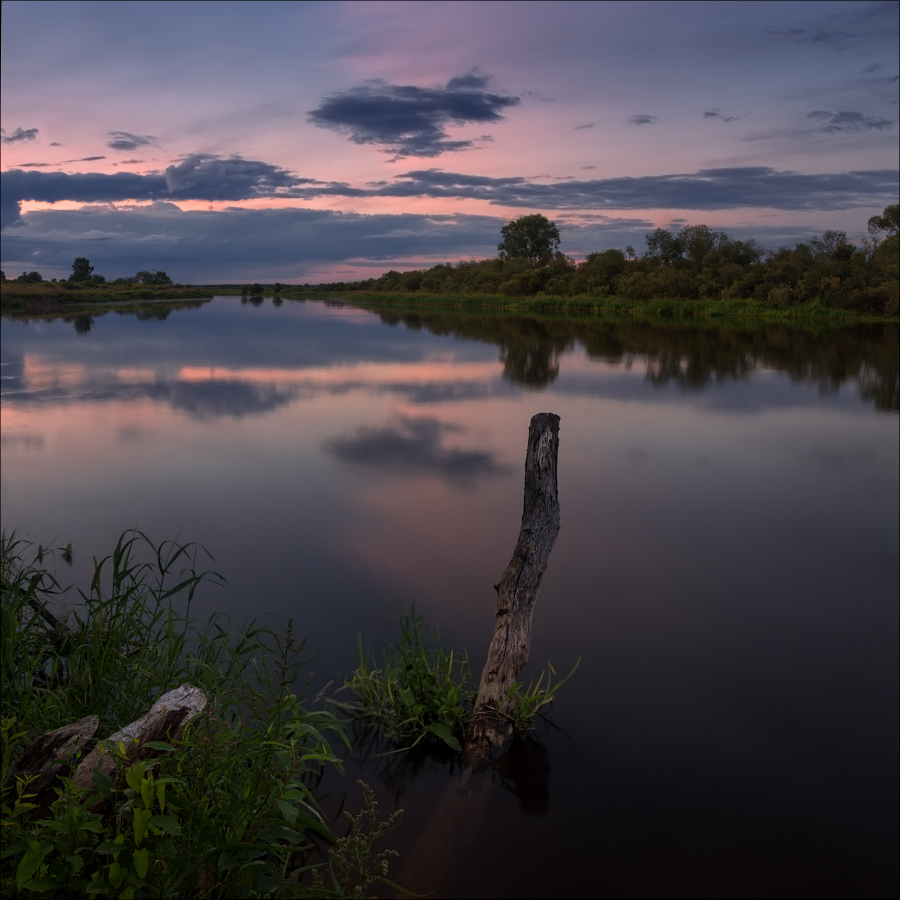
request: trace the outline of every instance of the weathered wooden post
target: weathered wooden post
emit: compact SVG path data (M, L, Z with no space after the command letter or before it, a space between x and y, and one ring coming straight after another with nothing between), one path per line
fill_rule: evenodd
M500 748L512 735L512 724L508 714L510 703L508 693L519 672L529 660L533 611L549 556L560 528L557 471L560 417L551 413L539 413L532 417L529 429L525 468L524 505L521 530L511 559L497 586L498 600L494 635L489 649L463 751L463 763L470 768L489 758L493 750Z
M399 882L415 889L427 890L442 882L453 860L465 858L466 850L478 833L475 823L481 818L488 797L484 775L476 774L480 763L489 761L493 750L501 747L512 734L512 724L508 716L508 691L529 659L533 611L541 581L560 527L557 475L559 416L542 412L531 418L526 456L524 503L521 530L510 562L496 587L498 598L495 627L462 754L463 769L459 777L448 786L433 815L422 831L404 866Z

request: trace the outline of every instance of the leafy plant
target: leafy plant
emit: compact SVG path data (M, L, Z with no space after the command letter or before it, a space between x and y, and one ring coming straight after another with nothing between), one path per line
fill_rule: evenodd
M536 681L532 680L524 691L522 682L514 682L507 691L505 699L509 702L508 713L512 719L514 730L521 734L533 729L535 717L539 715L552 704L560 688L573 676L581 661L580 657L567 675L554 683L552 679L556 672L550 661Z
M440 742L458 753L461 749L460 741L471 716L476 694L476 686L467 654L444 650L438 637L429 638L422 617L413 608L409 614L398 613L400 640L383 651L382 666L378 666L373 655L364 651L360 637L359 648L359 667L345 680L344 689L355 694L355 701L332 701L339 707L353 716L383 727L387 737L400 744L398 750L407 750L425 741ZM525 733L533 728L535 717L544 714L554 700L559 690L572 676L580 663L580 658L565 677L554 683L555 670L549 662L544 672L523 690L523 682L515 682L507 693L509 714L516 732Z
M66 615L48 609L48 594L59 587L43 566L51 552L4 535L2 541L2 635L4 690L2 698L2 807L3 851L0 860L0 887L4 896L228 897L277 896L286 886L299 895L311 888L298 882L298 855L311 851L313 834L332 844L337 840L323 820L311 788L325 765L342 767L331 741L349 745L341 724L330 710L309 710L295 687L307 650L296 642L290 621L284 636L252 624L235 633L226 618L214 615L201 631L188 616L190 601L201 582L220 578L196 571L197 545L155 544L136 530L122 535L113 554L95 563L94 577L77 610ZM19 749L37 735L97 710L105 734L140 716L158 695L188 679L208 692L209 704L177 741L142 745L158 759L139 758L128 766L122 747L108 747L120 762L112 777L95 771L93 791L85 792L63 779L49 808L30 792L30 779L12 776L12 763ZM372 884L368 872L380 878L386 856L377 855L370 861L356 854L354 883ZM370 853L372 845L358 838L353 853ZM332 896L352 896L340 885ZM346 868L328 869L338 879ZM180 613L176 600L189 606Z
M401 749L407 749L426 740L437 740L458 751L461 747L459 740L467 722L474 695L474 680L467 655L444 651L438 636L427 638L422 618L413 607L409 615L399 612L400 641L384 651L382 667L378 667L374 657L359 644L359 666L346 681L344 687L354 694L358 700L336 704L351 714L383 726L388 735L401 743Z
M363 781L358 780L363 792L364 804L359 813L344 812L350 823L348 833L337 841L330 851L327 864L310 866L303 870L311 872L312 884L305 896L328 898L361 898L373 896L367 893L374 885L380 884L411 896L416 896L388 878L390 859L398 855L395 850L385 849L375 853L375 843L396 830L402 817L402 810L397 810L384 820L379 820L378 804L373 789Z

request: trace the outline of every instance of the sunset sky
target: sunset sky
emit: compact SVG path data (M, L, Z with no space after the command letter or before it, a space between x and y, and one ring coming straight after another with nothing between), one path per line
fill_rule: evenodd
M2 266L8 277L36 269L46 278L68 276L73 258L85 255L109 279L148 269L164 269L176 282L313 282L364 278L384 272L496 255L500 226L519 215L541 212L559 224L563 250L579 259L590 251L632 245L641 251L647 230L702 222L775 249L835 228L861 239L869 217L898 200L898 4L894 2L387 2L41 2L2 4Z

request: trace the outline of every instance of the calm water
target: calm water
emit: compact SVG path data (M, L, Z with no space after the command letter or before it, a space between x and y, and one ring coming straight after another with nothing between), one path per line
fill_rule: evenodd
M695 896L887 897L897 894L898 704L898 333L896 327L825 331L699 329L466 316L385 317L320 301L251 304L221 298L156 320L111 313L90 320L2 322L2 526L38 541L75 545L70 580L84 584L92 556L109 553L121 531L136 525L153 537L201 541L230 585L202 595L195 613L224 610L237 620L269 610L272 624L291 618L319 653L312 666L318 686L353 667L358 631L376 648L392 640L396 604L414 602L449 647L467 648L478 673L492 632L496 584L519 533L526 434L531 415L546 410L561 415L559 478L562 525L536 609L530 678L548 658L561 671L583 661L535 741L522 745L488 790L451 825L442 818L450 770L436 760L350 761L346 779L327 778L321 792L327 810L359 806L358 776L376 787L385 813L398 804L406 810L405 825L391 841L405 856L391 871L406 886L442 897Z

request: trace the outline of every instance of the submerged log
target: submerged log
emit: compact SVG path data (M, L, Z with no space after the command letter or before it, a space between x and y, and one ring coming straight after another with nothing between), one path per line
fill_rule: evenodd
M510 699L508 693L518 674L529 660L533 611L549 556L560 528L557 471L559 416L551 413L539 413L532 418L529 429L525 468L524 507L520 533L510 562L497 585L498 600L494 635L489 649L463 751L463 763L470 768L490 758L492 752L502 747L512 735L513 728L509 715Z
M121 729L105 740L118 744L123 742L129 763L136 758L142 744L153 741L174 741L180 738L189 720L204 709L207 703L207 696L202 690L186 683L159 698L145 715ZM75 772L74 783L79 788L93 788L92 772L98 769L111 776L116 768L116 756L109 752L103 754L96 748L82 759Z

